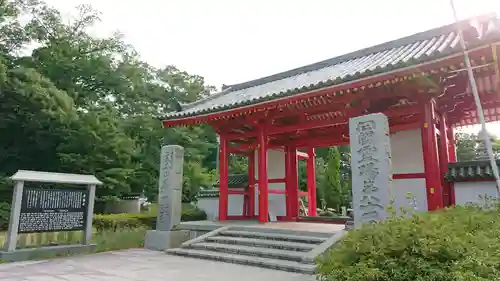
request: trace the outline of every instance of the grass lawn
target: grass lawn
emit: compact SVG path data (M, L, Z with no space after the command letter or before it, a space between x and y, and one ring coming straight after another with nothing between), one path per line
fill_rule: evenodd
M126 227L124 228L118 228L115 232L111 229L107 230L94 231L92 242L97 245L96 252L100 252L134 248L142 248L144 245L144 239L146 234L147 228L132 228ZM25 248L29 248L52 245L57 245L76 244L81 243L83 236L83 231L76 231L72 232L65 232L18 234L17 249ZM193 205L185 203L187 204L183 204L183 214L186 213L191 215L196 214L199 212ZM149 210L143 213L148 213L156 217L157 209L157 204L152 204ZM0 232L0 246L2 248L7 237L7 232ZM38 257L44 259L54 257L52 256Z
M118 250L133 248L142 248L144 244L144 240L147 229L145 228L137 228L133 229L123 229L115 231L110 230L97 232L97 230L93 235L92 242L97 245L95 252L100 252ZM28 248L49 245L77 244L82 242L83 232L78 232L41 233L24 234L20 234L18 240L18 248ZM3 247L7 234L7 232L0 232L0 242ZM38 259L42 259L53 258L57 256L65 256L63 255L45 255L35 258Z

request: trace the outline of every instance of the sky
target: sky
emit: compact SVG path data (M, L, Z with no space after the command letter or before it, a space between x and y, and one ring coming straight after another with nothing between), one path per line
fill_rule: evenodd
M102 22L97 25L92 32L100 36L108 35L115 31L121 31L126 42L134 46L144 60L157 67L173 65L192 74L202 75L209 84L219 88L223 84L234 84L258 78L312 63L453 22L453 16L449 0L299 0L159 0L124 1L112 0L45 0L68 16L74 12L74 6L81 4L90 4L101 13ZM458 15L461 19L492 12L500 16L500 0L455 0Z

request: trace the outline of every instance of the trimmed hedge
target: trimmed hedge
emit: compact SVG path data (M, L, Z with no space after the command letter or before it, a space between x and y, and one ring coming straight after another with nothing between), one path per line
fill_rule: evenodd
M104 215L94 215L93 220L93 226L99 231L108 230L112 229L113 230L128 228L143 228L154 229L156 224L156 216L152 214L108 214Z
M126 228L144 228L154 229L156 226L156 220L157 216L155 211L147 213L131 214L116 214L94 215L93 222L94 227L99 231L111 229L116 230ZM181 217L181 221L198 221L207 219L206 213L198 208L189 204L183 204L183 208Z
M364 226L360 229L351 231L335 248L330 250L324 259L318 261L318 280L323 281L404 281L411 280L444 281L500 280L500 208L481 210L476 206L450 208L434 212L419 214L407 219L401 218L393 218L381 223Z
M135 214L94 214L93 219L93 225L99 231L112 229L115 230L125 228L145 228L154 229L156 225L156 219L157 215L156 208L150 211L152 212ZM193 205L187 203L183 205L182 210L181 221L198 221L207 219L206 213ZM0 202L0 230L7 230L10 210L10 204Z

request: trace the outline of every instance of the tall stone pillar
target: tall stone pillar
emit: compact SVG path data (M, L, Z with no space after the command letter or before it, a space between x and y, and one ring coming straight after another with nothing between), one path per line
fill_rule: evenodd
M476 141L478 145L476 151L477 151L476 156L476 160L487 161L489 160L489 156L487 150L486 144L484 140L485 135L492 143L495 139L495 137L486 130L481 130L478 134L478 138Z
M168 145L162 147L158 191L158 212L157 217L156 230L151 230L147 232L145 242L145 248L155 250L163 250L180 246L180 244L188 240L189 236L189 231L177 231L172 229L180 223L182 210L182 195L183 173L183 168L184 148L176 145Z
M391 153L389 134L389 126L387 117L381 113L377 113L349 119L351 157L353 205L355 227L359 227L364 223L370 223L385 219L388 215L387 207L391 204L392 190Z

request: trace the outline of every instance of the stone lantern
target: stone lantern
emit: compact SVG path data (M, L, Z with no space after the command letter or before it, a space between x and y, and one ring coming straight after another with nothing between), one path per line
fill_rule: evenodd
M488 152L487 151L486 144L484 140L484 135L486 135L491 141L492 143L495 139L495 137L486 130L481 130L478 135L478 139L476 141L478 144L476 155L476 160L489 160Z

